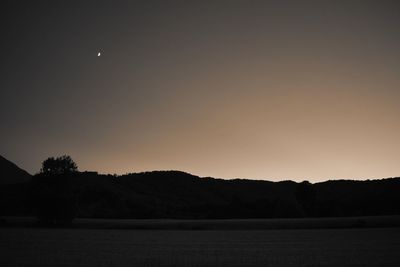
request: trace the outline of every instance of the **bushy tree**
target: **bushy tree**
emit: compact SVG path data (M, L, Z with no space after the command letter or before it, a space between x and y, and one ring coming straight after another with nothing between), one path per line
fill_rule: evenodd
M35 214L41 222L50 225L61 225L70 223L76 215L76 198L73 192L70 181L73 176L78 170L77 166L70 156L65 155L60 157L50 157L43 161L41 170L33 179L31 190L32 203Z
M72 159L71 157L67 155L62 155L64 156L56 157L57 158L51 157L47 158L42 164L42 169L41 167L40 173L46 175L60 175L73 173L78 171L78 168L76 164Z

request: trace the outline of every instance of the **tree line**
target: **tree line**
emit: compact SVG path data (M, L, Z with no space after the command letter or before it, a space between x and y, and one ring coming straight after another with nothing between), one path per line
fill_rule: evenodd
M41 223L49 225L63 225L71 223L75 217L103 218L169 218L192 219L271 218L382 215L400 214L400 193L400 179L396 178L370 181L353 181L349 180L331 181L313 184L307 181L299 183L291 181L274 182L236 179L226 180L211 178L201 178L187 173L176 171L158 171L120 175L101 175L94 172L79 172L77 165L70 156L49 157L43 162L39 173L35 174L29 183L6 188L10 195L24 197L24 205L17 199L4 199L4 203L12 203L6 205L1 215L32 215L37 217Z

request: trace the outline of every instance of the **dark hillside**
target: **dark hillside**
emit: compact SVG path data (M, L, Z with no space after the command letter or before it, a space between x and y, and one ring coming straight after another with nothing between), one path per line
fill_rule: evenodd
M77 217L98 218L165 218L198 219L255 218L276 218L309 217L387 215L400 214L400 178L393 178L378 180L357 181L347 180L330 181L314 184L289 181L275 182L239 179L229 180L216 179L208 177L204 178L178 171L152 171L154 172L134 173L120 176L106 175L101 175L94 172L78 172L63 178L56 189L60 192L68 190L68 196L73 197ZM38 175L32 181L16 184L3 184L0 188L0 215L34 215L31 198L43 186Z
M317 200L319 207L319 214L325 216L356 216L368 214L369 215L385 215L400 214L400 184L400 178L388 178L390 179L373 180L359 181L347 180L329 181L315 184L314 186L318 195Z
M28 184L31 179L31 175L0 155L0 214L4 214L21 215L25 214L29 211L26 208L26 200Z
M23 170L13 163L4 158L4 157L0 156L0 185L11 184L21 183L26 182L31 178L30 174Z

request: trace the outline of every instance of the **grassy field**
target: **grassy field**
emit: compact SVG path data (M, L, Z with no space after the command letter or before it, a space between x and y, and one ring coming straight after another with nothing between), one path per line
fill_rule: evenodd
M322 229L355 228L381 228L396 227L400 228L400 215L392 215L388 216L375 216L353 217L306 218L290 218L268 219L238 219L204 220L160 219L92 219L78 218L73 221L73 224L67 227L74 228L97 229L120 229L143 230L260 230L283 229ZM0 227L38 227L37 219L33 217L2 217Z
M262 230L205 230L201 231L181 230L128 230L106 229L56 229L34 228L0 228L0 266L144 266L290 266L400 266L400 228L329 229Z

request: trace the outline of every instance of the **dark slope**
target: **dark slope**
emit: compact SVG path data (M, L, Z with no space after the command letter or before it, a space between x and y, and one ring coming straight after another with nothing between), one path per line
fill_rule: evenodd
M27 213L26 204L26 200L28 184L31 179L31 175L0 155L0 214L23 215Z
M256 218L283 217L290 216L278 207L290 204L291 214L300 215L301 211L297 210L296 202L294 198L294 194L296 183L292 182L280 182L276 183L265 181L241 180L226 180L210 178L203 178L182 172L176 171L157 171L153 172L140 173L125 175L117 178L117 183L124 187L130 188L134 191L151 198L160 203L156 210L164 217L195 218Z
M317 193L318 214L322 216L331 216L332 214L336 216L346 216L375 215L400 214L400 178L388 178L389 179L359 181L349 180L344 180L328 181L315 184L314 187Z
M275 182L238 179L234 180L226 180L210 178L203 178L179 171L156 171L152 172L137 173L120 176L100 175L85 173L81 173L70 179L78 198L80 217L141 218L182 218L187 219L206 218L268 218L301 217L358 216L400 214L400 198L398 193L400 189L400 178L394 178L370 181L328 181L311 185L315 198L312 203L304 203L297 195L299 184L291 181Z
M91 172L83 172L72 175L63 180L57 190L67 190L75 198L78 217L107 218L171 218L194 219L254 218L313 217L386 215L400 214L400 178L365 181L339 180L305 185L309 188L301 194L301 184L291 181L275 182L239 179L231 180L225 180L212 178L203 178L179 171L154 171L152 172L136 173L119 176L107 175L101 175ZM44 184L37 184L37 176L29 182L14 184L0 185L0 215L33 215L30 198L32 190L36 190Z
M31 175L30 174L23 170L13 163L4 158L4 157L0 156L0 185L11 184L21 183L26 182L31 179Z

